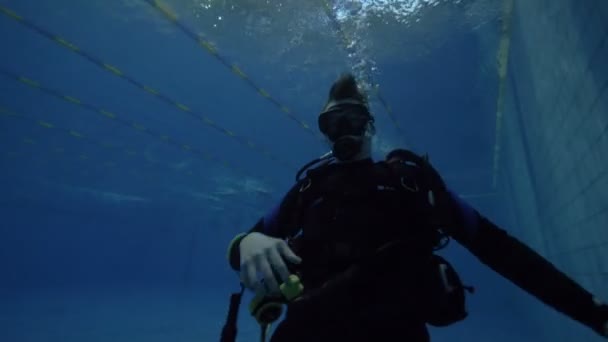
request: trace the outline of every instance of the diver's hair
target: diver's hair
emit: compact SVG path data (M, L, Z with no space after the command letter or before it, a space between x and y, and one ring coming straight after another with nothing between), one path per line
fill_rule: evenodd
M368 102L367 98L360 90L358 86L357 82L355 78L352 74L348 73L344 73L334 82L331 88L329 93L329 97L324 107L325 109L331 100L335 100L354 99L360 102L366 106L368 106Z

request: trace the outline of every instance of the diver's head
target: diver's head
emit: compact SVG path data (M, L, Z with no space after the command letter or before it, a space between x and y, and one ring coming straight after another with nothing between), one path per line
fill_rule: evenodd
M318 118L319 129L331 144L334 157L339 161L352 161L371 158L372 138L375 133L374 119L370 112L366 98L360 91L353 75L344 73L331 87L328 100Z

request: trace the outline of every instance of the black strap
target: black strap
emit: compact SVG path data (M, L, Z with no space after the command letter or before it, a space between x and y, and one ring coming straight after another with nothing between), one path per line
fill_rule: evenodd
M241 301L245 288L242 283L240 292L235 293L231 294L230 299L230 304L226 322L223 328L220 342L235 342L237 334L237 328L238 312Z
M269 327L269 325L265 324L260 326L261 329L260 342L266 342L266 337Z
M295 199L296 202L292 214L290 225L293 228L290 234L289 238L296 236L300 230L300 226L301 218L304 212L304 211L315 198L316 191L318 190L317 184L320 177L323 177L324 171L325 171L334 164L327 162L315 168L306 171L306 177L301 180L296 186L298 187L298 193Z

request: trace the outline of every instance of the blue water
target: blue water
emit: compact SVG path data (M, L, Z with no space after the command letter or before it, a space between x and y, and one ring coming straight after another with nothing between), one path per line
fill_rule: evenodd
M191 2L175 1L171 4L183 26L215 43L222 57L239 65L252 81L293 112L294 121L144 1L1 1L0 5L17 13L23 21L0 15L0 109L0 189L0 340L13 342L132 341L217 341L226 314L229 294L238 289L238 281L225 260L226 247L232 236L251 227L288 189L299 166L328 150L316 131L316 117L332 81L351 64L321 10L314 13L324 34L305 31L299 45L290 45L291 30L280 37L278 25L269 33L248 34L242 18L263 23L264 9L223 13L229 5L197 18ZM374 154L379 159L392 147L405 146L428 154L454 190L501 226L508 222L500 196L491 185L497 86L494 58L499 36L499 15L490 15L474 29L461 23L462 7L443 4L434 9L450 12L438 27L427 23L399 47L391 46L406 29L394 32L384 46L380 31L370 33L368 54L378 62L374 77L403 131L397 130L380 102L372 98L379 136ZM432 330L434 341L540 341L543 328L527 308L543 306L480 264L455 243L446 252L465 280L479 289L469 302L470 318L454 327ZM184 112L26 26L24 22L67 40L93 58L115 66L131 78L192 109ZM239 341L256 340L257 327L242 305ZM26 77L55 92L58 97L9 77ZM218 131L203 121L203 117L234 133L237 138ZM61 96L75 97L87 106L71 103ZM213 27L208 18L220 16L219 26ZM239 139L256 143L255 149L240 143ZM116 114L114 119L103 115L99 108ZM297 9L285 9L292 22ZM422 20L436 12L421 11ZM279 19L268 14L271 26ZM161 136L170 136L170 145Z

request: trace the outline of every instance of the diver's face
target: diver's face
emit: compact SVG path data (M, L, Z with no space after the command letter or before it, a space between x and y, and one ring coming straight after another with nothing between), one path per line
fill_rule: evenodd
M360 105L349 104L333 106L318 116L318 125L320 130L331 142L335 142L342 137L347 136L360 136L364 135L367 123L372 120L370 115L366 108Z
M359 154L353 159L355 160L359 160L371 158L373 135L371 128L367 129L362 139L362 143L361 148Z
M327 145L332 151L334 156L338 161L343 162L355 161L365 159L371 158L371 154L373 142L373 137L375 133L375 129L370 121L361 135L348 135L340 137L333 142L326 134L325 136Z
M329 107L326 111L320 114L318 120L319 129L330 142L334 157L341 161L350 161L368 158L371 156L371 138L373 135L373 118L365 106L358 104L347 103Z

